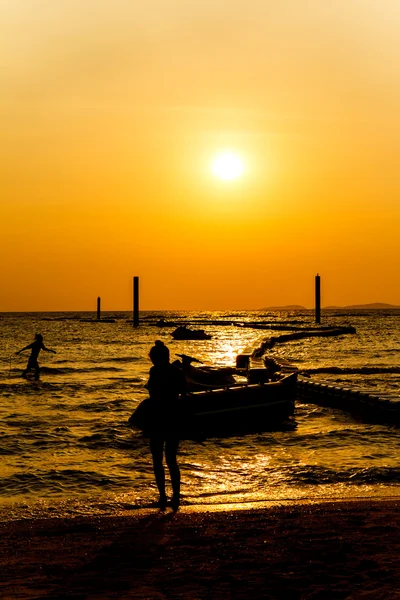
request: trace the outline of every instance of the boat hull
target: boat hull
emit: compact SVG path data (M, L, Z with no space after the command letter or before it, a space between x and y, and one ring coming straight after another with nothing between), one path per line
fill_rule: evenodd
M227 435L237 433L264 431L274 429L294 414L296 391L296 374L292 374L279 381L262 384L256 384L242 385L208 391L201 391L188 394L184 404L184 413L180 427L179 436L183 439L194 439ZM144 411L145 399L130 418L130 424L136 428L148 433L151 414Z
M219 435L231 432L250 431L263 431L274 428L294 414L296 391L296 377L290 376L279 382L232 387L227 389L214 390L213 392L193 392L190 399L190 407L196 429L207 435Z

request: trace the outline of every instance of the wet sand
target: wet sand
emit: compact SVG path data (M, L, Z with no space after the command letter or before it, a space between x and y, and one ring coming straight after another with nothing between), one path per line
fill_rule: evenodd
M364 599L368 600L400 598L400 499L296 504L259 509L229 510L211 512L184 507L177 512L148 510L121 516L80 517L65 519L24 520L0 523L0 597L4 599L124 599L246 600L263 599Z

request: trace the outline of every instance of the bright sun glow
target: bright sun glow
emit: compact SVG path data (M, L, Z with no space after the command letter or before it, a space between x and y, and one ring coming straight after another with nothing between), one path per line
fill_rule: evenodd
M231 152L224 152L219 154L213 159L211 167L214 175L220 179L228 181L240 177L244 171L244 166L243 161L238 154Z

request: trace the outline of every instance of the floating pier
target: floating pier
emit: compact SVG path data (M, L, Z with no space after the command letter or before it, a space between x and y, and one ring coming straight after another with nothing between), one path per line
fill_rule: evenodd
M303 376L298 375L297 384L297 399L303 402L310 402L318 405L341 409L354 415L368 420L374 422L386 423L400 426L400 395L381 392L379 390L359 387L353 388L335 385L327 381L315 381Z
M341 327L309 328L304 328L303 330L271 337L263 341L258 348L253 351L252 355L254 358L263 356L267 350L271 349L274 345L288 342L289 341L296 340L308 337L336 336L348 334L356 334L356 329L351 326L343 326Z
M353 387L336 385L332 381L314 380L309 377L300 374L298 368L282 358L277 359L265 357L260 358L259 347L252 351L248 351L236 357L236 368L246 372L250 383L259 383L268 381L277 372L285 374L297 372L297 401L319 405L342 410L369 422L400 426L400 396L393 393L381 392L375 388L361 387L357 386Z
M367 421L383 423L400 426L400 395L382 392L375 388L353 387L336 385L330 381L317 380L298 374L297 383L297 401L314 404L342 410ZM274 361L281 372L285 373L298 371L298 369L282 358L278 361ZM263 359L268 368L268 359Z

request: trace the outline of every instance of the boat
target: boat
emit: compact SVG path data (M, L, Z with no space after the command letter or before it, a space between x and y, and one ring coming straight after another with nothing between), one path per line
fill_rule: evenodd
M166 321L163 317L156 322L156 326L159 327L175 327L178 325L174 322L170 322Z
M181 439L202 439L210 437L271 430L284 425L294 427L289 421L294 412L296 393L297 373L291 373L276 381L264 383L246 384L189 393L182 402L182 416L180 430ZM148 399L144 399L129 419L129 425L146 433L150 430L151 420L151 404Z
M276 427L294 414L296 391L297 373L292 373L277 381L272 382L241 385L207 391L192 392L189 397L190 411L193 416L193 423L195 430L209 436L225 434L232 432L264 431Z
M185 325L181 325L176 328L171 334L175 340L205 340L213 338L202 329L191 329Z

